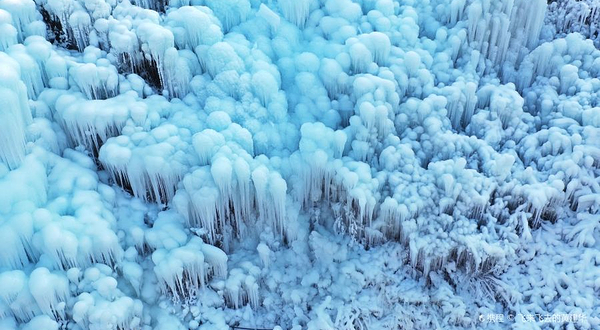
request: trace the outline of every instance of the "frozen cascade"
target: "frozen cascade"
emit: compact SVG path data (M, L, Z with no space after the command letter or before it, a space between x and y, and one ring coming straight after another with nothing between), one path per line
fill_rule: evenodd
M597 35L600 4L597 0L512 0L350 1L148 0L0 0L0 329L227 329L234 327L281 329L364 329L484 328L492 326L477 315L582 313L588 317L553 325L567 328L598 329L596 294L600 286L598 266L600 135L600 54Z

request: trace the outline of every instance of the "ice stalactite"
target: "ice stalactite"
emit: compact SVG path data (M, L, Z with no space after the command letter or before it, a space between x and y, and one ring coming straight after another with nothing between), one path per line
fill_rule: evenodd
M75 11L81 8L81 6L79 2L72 0L65 0L61 1L53 0L48 1L43 1L40 5L41 10L40 10L47 28L52 35L51 39L52 41L73 49L77 49L77 41L74 37L73 30L70 25L69 19L71 14Z
M273 95L276 95L280 88L279 84L277 80L273 75L266 71L262 70L257 72L252 75L252 86L255 96L259 99L262 106L267 107L269 104Z
M63 0L59 1L53 0L39 1L46 25L54 35L54 41L64 44L68 47L81 51L90 44L90 36L95 27L93 25L96 18L106 17L111 8L109 4L105 2L88 1L82 2L70 0Z
M119 80L118 74L116 68L103 59L99 59L96 64L88 63L72 66L69 70L69 74L73 79L75 83L84 95L91 100L101 100L114 97L118 94Z
M44 39L38 36L28 37L25 41L25 45L29 54L37 63L42 73L42 79L44 83L44 86L60 89L69 89L69 74L67 62L64 58L52 50L52 45Z
M229 32L234 27L244 22L248 17L251 10L251 2L247 0L206 0L206 6L212 9L215 15L220 21L225 32Z
M462 20L465 13L465 8L467 1L465 0L452 0L450 3L450 10L446 13L448 14L447 21L450 25L455 25L457 22Z
M201 248L205 260L209 267L208 273L214 276L222 278L227 276L227 264L228 258L226 254L220 249L214 246L207 244L203 244Z
M301 28L304 26L307 20L310 13L311 0L280 0L279 3L279 7L284 17L291 23Z
M562 67L559 74L560 84L560 90L559 90L561 94L566 94L574 89L571 88L575 87L576 83L579 78L578 73L578 68L573 65L569 64Z
M348 52L351 58L352 67L353 73L365 73L369 72L369 68L371 63L373 63L373 55L369 49L365 45L354 38L347 41L348 47Z
M15 60L19 63L20 67L22 81L26 84L27 90L28 98L35 100L45 87L44 80L44 73L43 71L44 67L40 67L39 62L27 53L32 51L28 50L25 46L19 45L10 48L7 53Z
M330 172L328 160L338 159L342 157L346 146L347 136L344 131L334 131L321 123L307 123L302 126L301 131L302 137L300 141L300 151L302 155L299 155L300 160L308 163L299 176L303 183L297 190L299 199L305 206L315 201L327 198L331 188L336 189L330 186L332 178L335 174ZM324 188L326 196L321 195Z
M144 104L136 101L137 94L133 92L129 92L106 100L89 100L85 98L80 94L66 94L58 98L56 102L56 111L63 126L66 128L73 145L83 145L91 151L97 153L102 145L110 138L119 135L125 123L131 117L131 112L138 108L145 109Z
M78 51L84 51L85 47L89 45L89 35L93 27L91 19L88 13L82 10L77 10L71 14L68 20L70 28L72 29L73 37L75 40Z
M548 184L532 183L521 186L514 191L515 196L520 196L524 202L521 206L522 210L531 214L530 221L532 228L538 228L542 220L542 216L552 221L557 220L552 218L548 212L553 212L553 208L558 204L564 200L564 196L563 191L564 187L564 183L558 179Z
M0 8L0 51L5 51L12 45L17 44L18 40L18 32L16 28L12 24L12 17L10 13Z
M80 327L92 329L139 329L142 322L144 306L141 301L125 295L117 286L117 274L110 268L104 265L99 264L88 268L81 272L78 270L74 272L68 271L70 283L82 291L77 297L73 297L72 316L72 320Z
M349 118L350 125L346 130L352 141L350 154L354 159L371 164L374 160L374 155L378 153L382 146L379 141L387 136L394 131L394 121L395 115L393 110L399 102L399 96L392 81L370 75L361 75L356 77L353 83L353 96L356 100L354 111L355 115Z
M158 1L150 0L132 0L131 2L135 5L146 9L150 9L157 12L164 12L166 7L170 4L170 0L156 0Z
M56 273L51 273L48 269L41 267L36 269L30 274L29 283L29 289L41 311L43 313L56 320L64 320L66 317L66 301L70 294L69 285L67 278L64 274Z
M125 72L135 72L144 71L143 65L144 61L143 54L141 54L138 38L135 32L130 29L127 25L115 20L98 20L97 26L103 26L103 31L105 30L107 42L110 44L110 53L116 60L119 65L119 69Z
M0 53L0 144L2 147L0 153L0 160L6 164L10 168L15 168L20 164L25 154L25 146L26 138L25 133L27 125L32 122L32 117L27 98L27 89L21 78L21 72L19 64L4 53Z
M358 35L358 38L369 50L375 63L380 66L386 66L388 63L388 59L390 55L391 49L391 42L388 36L381 32L370 32L372 33Z
M209 46L222 40L223 36L219 21L207 7L194 7L186 6L169 12L166 19L166 23L170 30L173 32L175 43L179 49L187 48L193 50L200 45L205 45Z
M346 145L347 135L342 131L334 131L326 127L321 123L308 123L301 126L302 137L297 162L305 167L300 173L299 178L301 184L294 189L299 200L305 209L309 209L313 202L325 201L328 206L334 208L337 229L369 245L381 239L371 226L376 217L376 210L379 197L376 192L378 187L378 180L372 177L369 165L342 157Z
M264 268L268 268L271 263L272 252L269 247L265 244L261 242L257 247L257 251L261 260L262 264Z
M276 13L267 6L263 4L261 4L258 11L257 12L257 17L260 17L264 19L268 23L271 28L272 33L276 33L279 27L281 20L281 19L277 13Z
M347 93L349 83L350 79L348 75L344 72L342 67L340 63L334 59L329 59L325 58L321 60L321 64L319 70L319 75L322 81L324 86L327 90L330 98L333 99L340 96L338 95Z
M550 26L554 28L559 35L577 32L593 41L596 45L600 44L599 34L598 32L600 27L598 23L600 20L600 3L595 0L586 0L578 1L563 0L559 1L553 1L548 4L548 12L546 19Z
M209 279L209 270L212 270L211 275L220 277L226 276L227 270L226 266L227 258L225 254L220 250L214 247L205 247L205 243L198 237L194 237L187 244L170 250L160 249L156 251L152 254L152 260L155 265L154 271L159 281L162 292L171 296L175 299L186 301L194 297L199 289L205 286Z
M0 247L1 251L0 266L15 269L21 269L38 256L31 243L33 232L33 222L31 216L24 214L9 217L0 223L1 234Z
M544 0L534 1L501 1L491 4L478 1L472 2L467 8L467 26L469 41L473 48L479 51L482 56L489 59L495 66L506 61L508 66L518 67L525 54L523 47L532 50L538 45L540 33L544 22L547 4ZM507 53L511 49L510 55Z
M174 199L175 208L187 219L189 226L201 226L206 229L209 243L213 244L217 242L228 244L233 237L244 237L247 227L252 227L250 222L256 207L259 211L259 218L264 220L275 229L281 230L285 211L285 181L273 174L263 165L260 171L253 174L260 163L252 159L253 147L251 143L252 136L247 130L232 122L228 114L222 111L213 111L208 117L206 121L210 128L201 131L193 136L192 144L200 165L182 179L182 189L179 189ZM254 180L259 180L262 185L258 189ZM257 192L261 192L259 203Z
M42 154L37 150L39 156L46 157L48 169L42 171L43 177L36 177L40 185L47 184L37 195L41 194L39 201L31 198L37 194L30 192L29 202L37 206L28 213L37 227L29 242L23 244L30 244L34 252L28 252L27 258L31 262L42 260L56 269L65 269L84 266L96 263L104 263L113 267L120 261L122 251L118 243L118 239L112 228L115 220L109 214L103 199L106 196L102 195L97 191L107 192L108 187L102 186L98 187L96 178L91 170L79 167L73 162L50 153ZM70 150L64 150L65 156L82 162L86 161L91 162L89 158ZM26 232L27 224L27 217L21 216L22 224L21 232ZM30 168L31 164L28 157L21 168Z
M504 129L516 123L515 118L520 118L523 113L523 107L524 101L522 96L517 92L514 84L510 83L499 88L489 85L481 87L477 93L477 108L484 108L489 107L490 112L494 114L499 119Z
M32 0L8 0L0 2L0 9L1 9L11 14L14 29L15 27L17 31L18 42L23 42L28 36L35 35L39 35L45 37L46 32L42 22L41 21L41 16L36 8L36 3Z
M560 35L560 24L540 30L547 4L542 0L362 0L287 0L277 1L237 0L0 0L0 319L0 328L169 329L174 327L224 329L233 325L272 328L369 328L478 327L466 308L475 305L483 313L559 311L556 306L586 311L594 308L595 266L600 188L596 175L600 167L599 51L579 34ZM578 29L600 13L593 0L570 1L581 11L565 14L563 29ZM502 282L516 283L523 296L511 297Z
M411 215L408 208L405 204L399 204L395 198L390 197L386 197L380 207L380 213L381 217L387 225L383 233L387 237L403 241L407 238L402 236L402 223L410 218Z
M238 267L231 269L227 278L224 283L225 299L227 305L231 308L237 309L249 303L251 307L255 309L259 307L260 300L258 288L257 278L260 274L260 269L257 267L249 263L243 263Z
M476 93L478 87L476 82L468 82L460 81L455 83L451 86L447 86L442 89L442 93L447 93L446 96L448 103L446 107L448 111L448 116L452 124L452 127L456 129L464 128L469 124L477 106L478 100Z
M219 42L209 46L200 46L195 49L195 53L197 54L201 66L213 77L222 72L230 70L234 70L240 74L243 73L245 66L243 61L235 51L235 50L228 42Z
M286 225L287 217L286 199L287 193L287 183L279 174L262 165L252 162L248 163L249 159L239 155L232 161L222 154L217 154L213 160L211 166L202 166L184 177L182 181L183 189L178 191L174 199L175 208L187 219L190 226L200 226L206 230L209 243L214 244L218 242L223 243L226 250L233 236L240 238L245 236L247 229L254 226L252 220L255 215L262 221L280 234L286 235L290 240L293 236Z
M254 186L257 210L260 217L262 219L283 237L288 236L293 237L286 230L286 225L287 217L286 210L287 184L276 171L270 171L266 166L262 165L255 168L252 172L252 182Z
M172 124L163 124L153 128L149 131L143 131L141 127L130 124L124 127L120 136L108 139L100 149L98 159L109 172L113 180L120 186L131 190L135 196L150 201L154 201L167 204L173 198L177 184L194 161L194 156L189 154L190 146L185 137L189 134L187 129L179 128ZM140 119L145 120L145 110L142 106L138 115L142 115ZM153 101L161 99L167 103L164 98L158 97ZM146 103L150 105L155 103Z
M210 172L205 168L200 168L185 176L182 181L184 189L178 191L174 198L174 204L179 213L183 215L190 227L202 227L206 232L209 244L213 244L217 242L217 234L224 232L222 227L225 223L225 219L218 221L218 211L219 191L210 176Z
M40 313L39 309L29 290L28 285L29 279L26 273L20 270L12 270L10 271L5 271L0 273L0 301L5 305L7 310L1 312L8 316L11 315L15 317L18 322L27 322Z
M159 87L170 97L176 97L183 98L188 92L188 86L192 76L192 70L186 60L175 47L175 42L173 33L168 29L158 24L149 21L145 21L138 25L136 30L143 54L150 57L151 65L156 69L160 83Z

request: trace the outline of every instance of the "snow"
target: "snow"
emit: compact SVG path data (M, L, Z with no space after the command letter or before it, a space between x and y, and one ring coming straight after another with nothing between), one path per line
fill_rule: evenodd
M376 0L333 0L227 1L0 0L0 329L226 329L233 328L298 329L561 328L594 329L600 326L597 301L600 194L600 52L598 46L599 1L453 0L404 1ZM569 315L568 321L520 320L518 315ZM504 315L504 322L490 322L486 315Z

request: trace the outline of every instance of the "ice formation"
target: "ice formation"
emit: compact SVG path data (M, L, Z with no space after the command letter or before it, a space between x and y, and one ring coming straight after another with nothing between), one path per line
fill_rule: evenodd
M600 0L288 0L270 1L226 0L0 0L0 329L227 329L234 328L307 329L554 328L599 329L600 220ZM552 323L538 315L569 316ZM502 323L485 315L504 315Z

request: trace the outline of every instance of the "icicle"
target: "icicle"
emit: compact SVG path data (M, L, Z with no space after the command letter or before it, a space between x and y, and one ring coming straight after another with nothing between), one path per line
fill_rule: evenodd
M252 75L252 85L254 93L260 101L264 107L268 106L270 102L272 97L278 93L279 87L276 79L273 75L268 72L264 70L261 70L256 73Z
M211 164L211 173L214 180L216 184L219 189L221 196L225 199L229 199L230 194L233 192L233 169L230 161L225 157L219 157Z
M250 168L247 162L240 157L235 160L234 169L237 185L237 193L233 195L235 200L239 200L235 203L236 221L236 228L241 228L241 222L249 217L251 210L253 200L251 195L250 184L251 175Z
M208 241L212 244L216 243L217 239L217 234L222 232L223 221L218 222L219 193L217 187L215 187L210 175L205 167L195 171L190 175L186 175L183 180L183 185L189 196L191 204L190 211L191 211L190 224L196 226L201 226L207 231Z
M39 267L32 271L29 281L29 288L42 313L43 313L57 320L62 320L66 318L65 303L70 294L68 280L64 275L60 275L56 273L50 273L48 269L43 267Z
M463 129L470 123L472 117L473 117L478 100L476 95L477 89L477 84L473 82L469 82L465 85L465 89L464 93L466 97L465 106L465 110L464 110L461 122Z
M279 6L281 10L284 17L291 23L301 28L303 27L307 20L310 13L310 0L279 0Z
M183 300L187 300L196 295L196 291L205 285L206 276L204 255L201 251L204 244L200 238L194 237L184 246L168 251L162 249L155 251L152 255L152 260L155 265L154 270L161 287L162 292Z
M92 25L90 17L84 10L78 10L71 14L68 21L73 33L74 38L78 49L80 52L84 50L87 45L89 45L89 36Z
M87 98L91 100L106 99L114 97L118 94L119 81L117 69L112 65L104 66L100 66L90 63L80 65L71 67L69 71L70 75L73 79L81 91L85 94Z
M222 277L226 277L227 273L227 264L228 258L226 254L220 249L211 245L207 244L203 244L201 250L204 256L206 262L210 265L213 272L214 276Z
M372 32L372 33L360 35L359 40L363 41L370 51L373 57L373 60L380 66L384 66L387 64L388 60L391 50L391 42L389 38L386 34L379 32Z
M271 212L272 216L271 223L273 228L277 228L282 235L286 229L286 207L287 185L286 181L276 172L272 172L269 177L269 186L270 194L272 199L271 206Z
M261 218L266 220L269 219L268 213L271 208L268 198L268 182L269 172L267 168L263 165L262 165L252 171L252 180L255 190L256 202L258 211Z
M202 65L203 62L206 70L214 79L219 73L230 70L234 70L240 74L244 73L245 66L243 61L230 44L226 42L219 42L209 47L205 46L200 46L195 49L195 51Z
M5 267L13 269L20 269L29 263L30 260L34 258L35 254L31 245L31 241L33 234L33 222L30 214L20 214L22 215L12 217L0 223L0 267Z
M146 9L150 9L159 12L164 12L166 7L169 3L169 0L133 0L132 3L138 6Z
M268 268L270 264L272 251L271 253L271 251L267 245L261 242L257 247L257 250L262 263L264 268Z
M167 203L174 197L177 184L187 170L188 156L183 150L187 150L188 144L182 141L179 127L170 124L164 124L148 132L138 132L130 137L126 135L108 139L100 149L98 158L109 172L116 183L125 187L130 186L135 196L148 200L152 200L163 203Z
M326 88L331 99L333 99L340 94L345 93L347 88L346 84L349 79L347 75L343 70L339 62L333 59L322 58L321 61L321 65L319 71L319 75L324 86Z
M27 36L31 35L29 32L31 24L36 20L41 18L36 8L36 5L33 0L3 0L0 4L0 8L10 13L12 17L13 25L17 30L18 34L18 41L23 42Z
M141 301L132 299L133 298L123 296L109 300L95 291L91 293L85 292L77 296L77 301L73 307L73 320L80 326L84 328L95 329L106 329L110 328L123 329L135 329L140 327L143 310L143 305ZM116 295L123 295L117 289ZM98 285L97 280L93 285Z
M1 272L0 275L0 299L9 307L12 314L18 321L23 323L31 320L36 315L40 313L39 309L30 292L29 292L27 275L23 271L17 270Z
M281 20L278 14L273 11L267 6L263 4L261 4L258 11L257 10L256 16L263 18L270 25L272 33L276 33L278 30L280 23Z
M162 66L159 62L159 73L161 77L162 86L166 89L170 97L184 98L189 93L189 83L192 78L192 72L185 58L179 55L178 51L174 47L166 50L164 56Z
M255 309L259 307L259 287L257 283L255 278L251 276L247 276L244 282L244 289L245 289L248 300L251 306Z
M579 77L578 74L578 68L571 64L563 66L560 70L560 94L567 94L570 88L575 86L575 83Z
M363 73L368 71L369 66L373 61L373 55L365 45L360 42L355 42L349 47L348 51L350 55L352 63L352 66L354 73Z
M193 50L200 45L211 45L222 40L223 34L216 18L212 14L212 12L205 7L192 7L186 6L169 12L167 16L167 24L183 28L183 39L179 47ZM179 42L178 38L174 38L176 42Z
M251 9L250 2L245 0L206 0L206 5L211 8L222 24L224 32L229 32L234 27L245 21Z
M38 64L32 57L28 55L26 49L22 45L11 47L9 55L19 63L21 74L21 78L27 87L28 97L34 101L44 88L44 85L42 73Z
M12 18L10 13L0 8L0 51L5 51L12 45L17 44L18 40L18 32L16 28L12 24Z
M25 154L25 130L27 125L32 122L31 110L30 110L27 99L27 90L25 84L21 81L19 65L4 53L0 53L0 160L9 166L9 168L15 168L20 164Z
M462 19L463 10L464 10L466 2L465 0L453 0L450 4L450 9L449 13L450 13L448 21L450 25L454 25L459 21Z
M191 72L186 61L179 56L178 52L174 47L174 36L172 32L164 27L153 22L143 22L138 27L136 31L140 41L142 50L147 55L156 63L156 67L159 77L161 87L167 92L169 97L177 97L181 98L188 94L188 84L191 79Z
M129 72L136 72L142 68L142 56L139 51L140 47L138 38L134 31L132 31L125 25L111 20L110 30L107 33L107 38L110 44L110 51L115 57L119 64L119 68Z
M128 92L107 100L85 100L81 94L66 94L58 98L56 105L56 110L59 115L66 130L75 145L82 145L92 151L97 152L100 147L111 137L119 135L125 123L130 115L130 109L141 105L136 100L137 93L133 92Z

